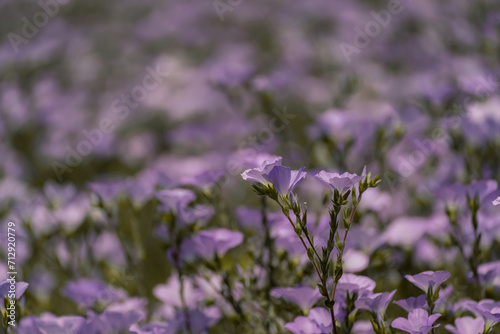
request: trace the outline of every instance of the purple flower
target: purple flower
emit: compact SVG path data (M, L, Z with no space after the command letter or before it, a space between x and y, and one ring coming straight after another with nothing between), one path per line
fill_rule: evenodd
M437 327L440 325L433 325L433 323L442 315L438 314L433 314L429 316L427 311L423 309L415 309L410 312L407 319L401 317L394 320L391 325L394 328L400 329L411 334L425 334L429 333L432 329Z
M62 223L63 228L68 232L72 232L76 230L83 222L85 218L90 210L91 206L88 198L83 196L76 196L70 203L66 203L65 205L60 207L53 211L53 215L56 220Z
M426 299L426 295L425 294L417 297L412 297L405 299L394 301L395 304L401 307L407 311L408 312L410 312L415 309L422 308L426 308L428 307Z
M366 321L360 320L355 322L352 328L352 333L361 334L375 334L372 323L370 321Z
M49 181L44 184L43 190L47 198L57 206L60 205L64 205L71 201L77 194L77 190L73 184L58 184L53 181Z
M464 317L455 319L455 326L449 325L444 326L446 329L454 334L482 334L484 330L484 320L481 318Z
M89 184L89 188L100 197L103 201L107 202L112 200L119 193L125 189L125 183L121 181L108 181L106 182L94 182Z
M233 61L228 63L224 61L220 61L211 66L210 71L210 79L215 83L222 85L232 86L242 84L250 79L254 70L254 65L249 61L242 63Z
M284 195L290 194L306 177L307 173L302 171L306 168L302 167L298 170L292 170L288 167L280 166L275 166L270 172L268 176L268 180L272 183L279 194Z
M296 287L294 288L274 288L271 292L271 296L278 298L283 298L296 304L303 310L308 310L318 302L322 297L318 290L310 287Z
M363 179L363 176L359 176L356 174L351 174L345 171L343 174L335 173L330 173L323 170L314 176L314 177L321 181L325 184L329 186L334 190L339 190L337 191L343 192L350 188L357 182Z
M369 295L366 295L356 300L355 305L357 308L377 312L381 317L385 314L387 307L395 294L397 290L393 290L392 292L377 293Z
M146 300L139 298L132 298L124 301L125 302L111 304L105 309L103 313L99 314L92 312L87 312L87 320L84 326L83 326L81 334L90 334L113 333L127 331L130 327L132 325L143 320L146 316Z
M361 272L368 267L370 259L368 255L364 252L352 248L348 248L343 255L343 262L344 260L343 268L344 272L349 273Z
M250 169L245 170L241 175L244 180L249 181L258 182L263 184L267 184L269 183L268 179L268 175L275 166L281 166L282 159L281 157L277 157L271 160L264 160L258 167Z
M332 322L330 314L325 308L313 308L309 313L308 317L301 316L297 317L294 321L285 325L285 328L295 334L330 333L332 329ZM337 319L341 324L345 316L345 311L341 309L340 305L336 304L334 306L334 311Z
M2 300L3 301L5 297L9 298L9 296L14 287L11 280L7 279L8 280L1 281L0 284L0 300ZM25 282L15 282L15 297L16 299L20 299L26 290L28 288L29 284ZM12 285L12 290L11 288Z
M127 297L125 291L109 286L98 280L88 279L83 278L76 281L68 283L63 290L63 294L71 299L80 306L86 307L90 307L98 302L107 304L125 299Z
M104 314L99 314L92 311L87 311L86 316L86 322L82 328L82 333L89 334L98 334L103 333L112 332L111 326L108 322Z
M430 271L426 271L419 274L411 276L412 275L405 275L406 279L422 290L427 293L427 292L431 287L433 292L444 282L452 275L446 271L435 271L437 272Z
M260 167L274 162L279 161L278 165L281 165L282 158L278 156L265 153L257 153L249 154L244 150L240 150L236 155L235 159L241 162L244 167L245 165L247 169L249 168L251 169ZM270 171L271 167L268 171Z
M228 250L237 246L243 241L243 234L240 232L228 230L229 229L219 228L220 229L205 230L198 233L189 239L184 240L180 250L181 256L184 260L196 257L212 257L216 254L220 257L224 255Z
M496 180L482 180L478 181L474 181L469 185L464 187L467 194L471 197L478 196L480 201L480 203L484 203L489 200L489 201L493 201L498 194L498 186Z

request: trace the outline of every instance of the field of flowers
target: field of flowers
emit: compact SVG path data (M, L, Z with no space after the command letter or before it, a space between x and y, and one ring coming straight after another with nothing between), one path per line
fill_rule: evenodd
M500 333L500 222L500 2L495 0L372 0L304 1L224 0L188 1L159 0L1 0L0 5L0 295L0 334L372 334L477 334Z

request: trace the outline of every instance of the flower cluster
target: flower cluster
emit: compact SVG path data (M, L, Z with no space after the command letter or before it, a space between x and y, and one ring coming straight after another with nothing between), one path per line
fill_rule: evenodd
M330 187L333 192L332 205L330 210L329 235L327 246L321 248L319 253L314 241L314 236L310 231L307 225L307 211L302 208L298 200L298 196L293 194L294 189L306 178L307 174L302 166L299 170L292 170L281 165L282 159L278 158L272 161L265 161L257 168L249 169L242 173L243 180L259 182L254 188L255 192L261 196L267 196L276 202L289 222L304 247L306 253L318 276L318 288L320 293L325 299L324 303L331 316L330 324L335 334L341 322L336 323L335 316L335 296L338 284L343 274L343 254L346 244L347 235L352 225L355 212L363 194L368 188L374 188L380 183L379 175L372 180L370 173L365 176L366 168L363 172L363 176L347 173L339 174L322 171L313 176ZM339 228L340 219L343 219L344 235L341 240ZM331 277L333 281L331 296L326 285ZM347 208L349 195L351 195L352 208ZM361 181L358 188L359 196L356 196L356 184ZM333 249L337 250L336 259L332 258ZM295 215L295 222L290 218L290 211Z

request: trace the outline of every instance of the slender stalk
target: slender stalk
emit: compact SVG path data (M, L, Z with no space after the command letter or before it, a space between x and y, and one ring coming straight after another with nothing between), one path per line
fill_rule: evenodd
M336 326L335 321L335 317L333 307L334 306L330 307L330 313L332 321L333 333L336 334L337 334Z
M352 224L357 207L357 205L355 205L351 214L349 222L349 226ZM332 294L332 298L330 299L334 300L337 287L338 281L334 283L333 293ZM349 230L346 230L343 239L343 244L345 245L346 240L347 236Z
M326 281L322 275L321 274L314 260L312 260L313 265L316 271L321 283L322 283L325 289L327 289ZM333 308L333 304L330 308L329 306L332 321L333 333L337 334L336 326L335 321L335 316ZM289 215L285 213L286 211L282 205L282 204L277 201L283 212L294 229L296 227L295 226ZM321 263L321 259L314 246L308 234L306 234L307 239L310 245L313 249L315 254ZM306 244L301 236L298 236L302 243L307 253L308 248ZM327 301L329 302L331 301L327 296ZM328 297L328 292L326 294Z
M311 261L313 264L318 276L322 282L322 277L318 268L315 262L313 261ZM301 236L298 236L302 243L307 253L308 248L304 240ZM295 227L295 226L289 215L290 214L285 214L285 215L292 226L294 229ZM283 211L284 213L285 211L282 205L278 202ZM312 245L311 246L314 248Z
M268 315L270 314L271 304L271 299L270 292L274 285L273 276L273 240L271 237L269 229L267 216L266 212L267 210L267 206L266 197L262 196L261 199L262 203L261 207L262 223L264 230L265 234L264 245L267 249L268 255L267 263L268 279L267 286L265 292L267 302L266 305L266 310ZM271 324L270 321L266 321L266 328L269 332Z

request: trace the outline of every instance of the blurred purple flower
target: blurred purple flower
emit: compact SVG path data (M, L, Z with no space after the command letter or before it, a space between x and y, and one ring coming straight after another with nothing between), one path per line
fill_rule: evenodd
M313 308L309 313L308 317L301 316L297 317L294 321L285 325L285 328L295 334L325 333L330 333L332 328L332 322L330 314L325 308ZM334 310L336 318L341 324L346 313L340 306L339 304L334 304Z
M1 281L0 284L0 300L4 301L4 298L8 298L8 296L10 293L11 284L12 280L6 279L8 280ZM25 282L20 281L15 283L15 297L16 299L20 299L26 290L28 288L29 284Z
M473 313L478 315L482 317L485 321L485 327L490 328L500 322L500 303L490 299L486 299L478 302L472 301L468 301L463 304L464 308L465 308Z
M298 170L292 170L289 168L281 165L282 157L276 157L271 160L266 160L258 167L244 171L241 175L244 180L256 182L260 183L264 185L273 184L278 193L282 195L287 195L291 193L297 185L304 180L307 174L303 171L306 167L302 167Z
M449 299L453 292L453 285L449 285L445 288L440 290L438 295L438 299L435 303L435 308L436 312L446 311L445 307Z
M147 324L140 327L139 326L135 324L130 327L130 334L169 334L172 332L170 327L167 323L163 322L154 322Z
M240 232L228 230L223 228L217 229L205 230L198 233L192 237L183 241L181 245L180 252L181 257L185 260L192 259L196 257L202 257L204 258L216 256L222 257L228 250L237 246L243 241L243 234Z
M126 298L127 296L125 291L108 285L98 280L82 278L67 284L63 290L63 294L71 299L80 306L85 307L90 307L97 303L102 303L109 304Z
M99 314L92 311L87 311L86 316L86 322L82 328L82 334L98 334L103 333L112 332L111 326L108 323L103 313Z
M344 274L340 279L337 286L338 290L348 291L351 293L358 293L359 296L362 296L371 293L375 287L375 281L365 276L358 275L352 274Z
M22 319L20 323L18 334L54 334L58 333L71 334L84 334L83 329L85 322L85 318L78 316L64 316L58 317L49 313L45 313L38 317L29 316Z
M242 162L240 163L250 169L262 167L262 165L274 162L279 160L280 163L276 165L281 165L282 157L266 153L246 154L248 153L244 150L236 152L235 159ZM272 169L272 167L268 170Z
M162 209L167 212L171 211L175 213L181 212L186 208L188 204L195 200L196 196L194 192L190 190L184 189L166 189L157 192L156 196L162 205Z
M156 285L153 290L153 295L167 305L181 308L183 306L182 299L180 294L181 286L177 275L172 275L168 280L166 284ZM184 301L186 306L190 307L194 307L197 301L203 298L198 290L196 290L193 283L191 279L184 279L183 284L183 295Z
M372 323L369 321L367 321L359 320L355 322L352 328L352 333L361 334L375 334Z
M485 202L493 201L498 195L498 185L496 180L482 180L478 181L474 181L469 185L465 187L465 191L471 198L477 195L481 204L485 204Z
M268 177L268 181L272 183L279 194L284 195L290 194L306 177L307 173L302 171L306 168L302 167L298 170L292 170L288 167L282 166L275 166L269 173Z
M419 274L411 276L412 275L405 275L406 279L422 290L427 293L430 287L434 293L437 288L451 276L450 272L444 271L435 271L437 272L430 271L426 271Z
M353 174L346 172L342 174L336 173L330 173L323 170L313 176L332 188L334 190L336 189L342 193L353 186L357 182L363 179L363 176L358 176L357 174Z
M417 242L420 241L425 234L440 234L449 229L449 224L445 215L435 215L427 218L410 216L408 217L403 216L392 221L383 234L383 240L391 245L398 246L414 247Z
M62 205L67 203L73 199L77 195L77 191L74 185L70 183L66 184L58 184L53 181L49 181L44 184L43 191L47 197L51 202L55 202L56 205Z
M392 292L377 293L361 297L355 302L355 306L360 309L376 312L383 317L390 302L395 294L397 290L393 290Z
M210 78L214 83L225 86L232 86L242 84L250 79L254 71L254 65L249 61L245 63L240 62L236 63L233 61L228 64L223 62L218 62L213 65L210 70Z
M111 330L117 332L127 330L133 324L141 321L146 318L146 308L147 302L145 299L137 298L131 298L121 302L112 304L106 308L102 315L106 318L106 322L109 326Z
M438 314L433 314L429 316L427 311L423 309L415 309L410 312L407 319L401 317L394 320L391 325L394 329L395 328L402 330L411 334L426 334L430 332L433 328L439 327L439 325L433 325L433 323L442 315Z
M84 326L83 326L81 334L93 334L110 333L123 332L128 330L130 326L143 320L146 316L146 300L139 298L131 298L122 302L109 305L102 313L98 314L91 312L87 312L87 320Z
M426 308L428 307L426 298L426 294L415 297L409 297L409 298L396 301L394 301L395 304L403 308L404 309L408 312L410 312L415 309L422 308Z
M494 262L485 263L478 266L477 270L481 283L486 287L500 287L500 261L492 261ZM472 282L474 278L473 274L470 270L467 277Z
M191 331L194 333L207 333L207 330L211 327L217 322L220 317L220 313L218 309L214 307L208 308L202 311L198 310L189 310L189 320ZM169 328L172 330L168 333L186 333L186 327L185 312L179 310L171 321L168 322Z
M107 202L112 200L119 193L125 189L125 183L122 181L109 181L105 182L94 182L89 184L89 188L100 197L103 201Z
M318 290L313 288L304 286L305 287L283 288L273 288L271 291L271 296L278 298L283 298L298 305L304 311L308 310L318 302L322 297Z
M352 248L345 248L347 249L344 254L343 259L344 262L343 267L344 272L349 273L361 272L368 267L370 259L368 255L361 251L356 250Z
M72 232L78 228L83 222L85 218L90 210L91 206L88 197L84 196L76 196L72 201L60 207L53 211L53 215L56 220L61 223L64 230L68 232Z
M437 191L437 196L446 202L450 202L459 207L466 205L466 197L467 195L472 198L477 195L481 204L489 203L495 200L498 196L498 186L496 180L480 180L472 182L470 185L456 184L446 186Z
M464 317L455 319L455 326L447 324L445 327L446 329L454 334L482 334L484 331L484 320L481 318Z

